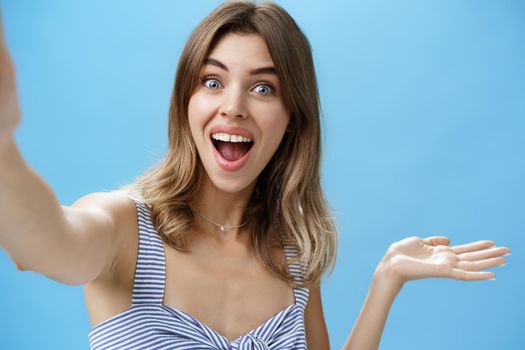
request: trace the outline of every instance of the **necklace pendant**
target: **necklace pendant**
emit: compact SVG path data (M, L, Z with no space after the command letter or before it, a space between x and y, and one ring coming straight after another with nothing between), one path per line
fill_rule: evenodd
M224 226L221 225L220 227L221 231L224 231L225 230Z

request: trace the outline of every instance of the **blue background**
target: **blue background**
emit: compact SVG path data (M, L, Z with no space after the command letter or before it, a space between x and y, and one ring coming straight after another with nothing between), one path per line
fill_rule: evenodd
M513 250L506 266L491 269L498 278L494 281L465 282L448 279L425 279L407 283L392 306L382 338L380 349L523 349L525 300L521 291L525 286L523 248L525 229L524 199L525 63L525 3L521 1L381 1L278 1L296 20L312 43L322 101L324 135L323 180L326 194L336 214L341 237L336 272L322 286L324 310L333 349L340 349L348 336L365 298L373 271L390 244L407 236L447 235L454 245L487 238ZM88 193L113 189L132 179L164 154L167 143L167 114L177 60L190 32L220 1L179 2L171 1L132 1L0 0L8 46L15 62L23 120L15 135L26 161L51 185L63 205ZM90 325L83 299L83 287L65 286L32 272L19 272L3 250L0 254L0 336L2 349L87 349Z

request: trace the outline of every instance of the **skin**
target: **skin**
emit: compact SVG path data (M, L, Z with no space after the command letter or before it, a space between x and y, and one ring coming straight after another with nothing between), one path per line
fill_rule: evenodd
M238 34L230 33L221 38L208 56L226 66L227 70L212 64L205 64L200 73L200 83L189 100L188 113L190 129L206 173L197 202L196 209L212 221L226 225L239 225L243 213L254 187L257 178L277 149L285 133L290 120L290 114L283 102L280 92L280 84L277 75L268 73L252 75L248 72L256 68L274 66L265 42L261 36L254 34ZM226 171L219 166L212 153L212 144L209 137L211 128L217 125L238 126L250 130L254 136L254 144L251 150L251 156L243 167L235 171ZM236 240L243 230L231 229L215 237L225 242ZM217 232L217 227L200 218L199 223L206 232ZM208 75L216 76L202 81ZM260 81L268 81L272 86Z
M20 122L20 113L16 90L14 65L9 55L4 38L2 17L0 12L0 107L0 140L10 137Z
M491 272L481 270L502 265L507 262L502 256L510 254L510 249L506 247L497 247L492 240L482 240L449 247L450 239L444 236L434 236L422 238L413 235L392 244L385 255L376 268L368 294L355 324L342 350L373 350L378 349L382 333L390 307L405 283L418 279L431 278L449 278L462 281L477 281L494 279L495 275ZM313 348L319 350L328 343Z
M248 73L251 69L271 65L272 61L264 41L256 35L227 34L209 55L228 66L228 72L215 67L206 66L201 73L219 75L218 81L198 86L191 98L188 112L191 131L207 175L202 184L197 209L212 220L228 225L237 225L254 186L255 180L276 150L288 126L289 116L279 94L279 83L277 77L270 74L251 77ZM47 252L45 261L69 257L63 252L78 248L76 255L86 269L70 268L64 263L46 266L40 261L32 263L26 257L37 256L36 252L27 252L27 241L37 237L29 237L27 232L17 232L13 239L1 241L9 253L24 261L23 265L15 261L20 270L32 270L64 284L86 284L87 302L91 316L96 315L102 321L125 310L130 304L134 267L136 259L136 213L126 198L103 194L83 197L74 210L62 206L88 239L79 243L63 236L52 239L48 237L36 246ZM437 236L425 238L412 236L392 244L376 268L368 294L350 335L343 347L344 350L372 350L378 348L384 326L391 304L406 282L427 278L448 278L464 281L480 281L494 278L495 274L483 270L505 264L504 255L511 254L508 247L497 247L493 241L483 240L450 247L449 237ZM21 120L17 98L13 63L7 51L0 21L0 158L15 175L9 174L0 183L21 179L22 183L3 187L10 204L27 194L21 201L42 203L38 209L59 204L50 198L51 194L40 180L27 177L29 172L13 163L20 163L11 135ZM254 154L243 168L235 172L226 172L217 165L210 151L209 129L217 124L241 126L253 131L255 137ZM266 318L264 311L273 306L277 310L289 304L289 300L283 296L287 290L267 273L266 279L237 277L238 273L226 273L232 280L227 284L237 286L239 295L250 296L250 290L260 290L265 295L274 290L275 296L267 301L282 299L282 305L253 306L253 300L247 300L245 309L254 311L249 319ZM305 312L305 324L308 348L316 350L330 349L328 335L322 309L320 285L312 286ZM197 221L197 232L208 232L208 239L197 240L196 253L205 258L217 253L216 247L246 246L248 235L240 230L233 229L219 235L214 226L205 221ZM178 284L179 290L174 286L167 286L165 303L172 306L178 301L195 302L195 314L202 312L198 319L207 320L216 314L214 307L225 299L212 300L218 293L203 296L201 300L195 300L195 294L183 299L176 294L198 289L184 288L184 284ZM184 260L167 249L167 273L172 273L169 268L178 266L181 271L191 271L197 260L191 259ZM236 263L217 267L221 271L246 271L246 260L238 259ZM55 222L53 215L42 215L40 222L37 217L41 210L35 210L34 227L42 228L42 222ZM258 82L262 79L270 81L277 89L275 95L265 96L268 91ZM225 309L232 310L240 302L234 295L226 295ZM239 331L242 325L234 324L230 330L232 339L245 331ZM113 262L129 270L113 272L110 268ZM11 193L7 188L31 188L31 191ZM261 283L254 288L242 290L248 281ZM204 312L202 306L206 300L210 300L210 313ZM257 265L251 265L255 275L264 276ZM106 253L108 245L118 247L117 252ZM196 280L191 273L187 275L187 284ZM219 329L225 319L219 319L215 328ZM62 232L59 225L48 232ZM204 283L209 276L202 276L197 282ZM224 256L231 256L231 250L224 249ZM174 258L179 258L178 264L168 264ZM167 281L178 281L182 273ZM98 261L107 261L102 270ZM222 292L223 284L218 284L216 290ZM58 241L58 246L50 245L50 241ZM216 259L212 267L223 259ZM85 251L94 252L86 256ZM123 260L112 260L116 256ZM81 208L91 209L84 212Z
M189 103L189 121L192 134L207 174L199 200L199 211L216 222L237 225L253 188L254 182L277 148L286 130L290 118L279 95L263 97L252 89L259 77L251 77L247 72L253 68L273 65L264 41L260 36L252 34L248 35L228 34L219 42L209 56L223 63L228 67L228 72L213 65L206 65L199 76L216 75L219 80L209 80L197 88ZM436 236L427 238L409 237L392 244L376 269L368 298L346 344L344 349L377 349L389 308L395 297L405 283L411 280L434 277L451 278L462 280L479 280L495 278L493 273L478 271L506 263L501 255L511 252L507 247L496 248L493 241L481 241L448 248L449 241L447 237ZM257 141L253 149L257 156L250 159L245 167L234 173L225 171L219 167L210 151L209 130L216 124L238 125L252 130ZM329 339L323 314L320 285L311 287L311 294L305 312L305 324L309 349L329 350ZM214 236L227 242L236 240L240 231ZM278 86L277 76L263 76L264 80L269 80ZM203 220L207 232L216 227Z

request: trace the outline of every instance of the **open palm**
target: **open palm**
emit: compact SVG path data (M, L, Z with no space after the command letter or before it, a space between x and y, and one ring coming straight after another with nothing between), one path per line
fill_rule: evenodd
M385 258L391 272L403 282L411 280L434 277L451 278L464 281L492 279L496 276L491 272L479 271L504 264L506 261L502 256L510 253L510 249L506 247L495 247L495 243L489 240L485 240L449 247L449 238L441 236L434 236L425 239L418 237L409 237L394 243L390 246Z

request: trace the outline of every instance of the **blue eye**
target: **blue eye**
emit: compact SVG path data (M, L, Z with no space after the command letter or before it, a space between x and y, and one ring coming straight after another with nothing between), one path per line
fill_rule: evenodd
M220 83L215 77L211 76L207 76L202 79L203 84L207 87L213 89L215 89L216 88L206 84L208 81L213 81L217 82L213 85L220 85Z
M207 88L211 89L215 89L220 88L221 84L217 76L213 75L209 75L202 78L202 82ZM258 84L255 88L263 87L262 92L259 88L259 93L263 96L268 96L274 94L275 90L275 88L273 84L267 81L260 81L262 82L258 82Z
M258 87L262 87L266 89L268 91L264 93L261 93L265 96L271 95L274 91L274 89L272 85L268 83L264 83L264 84L257 85L256 88Z

